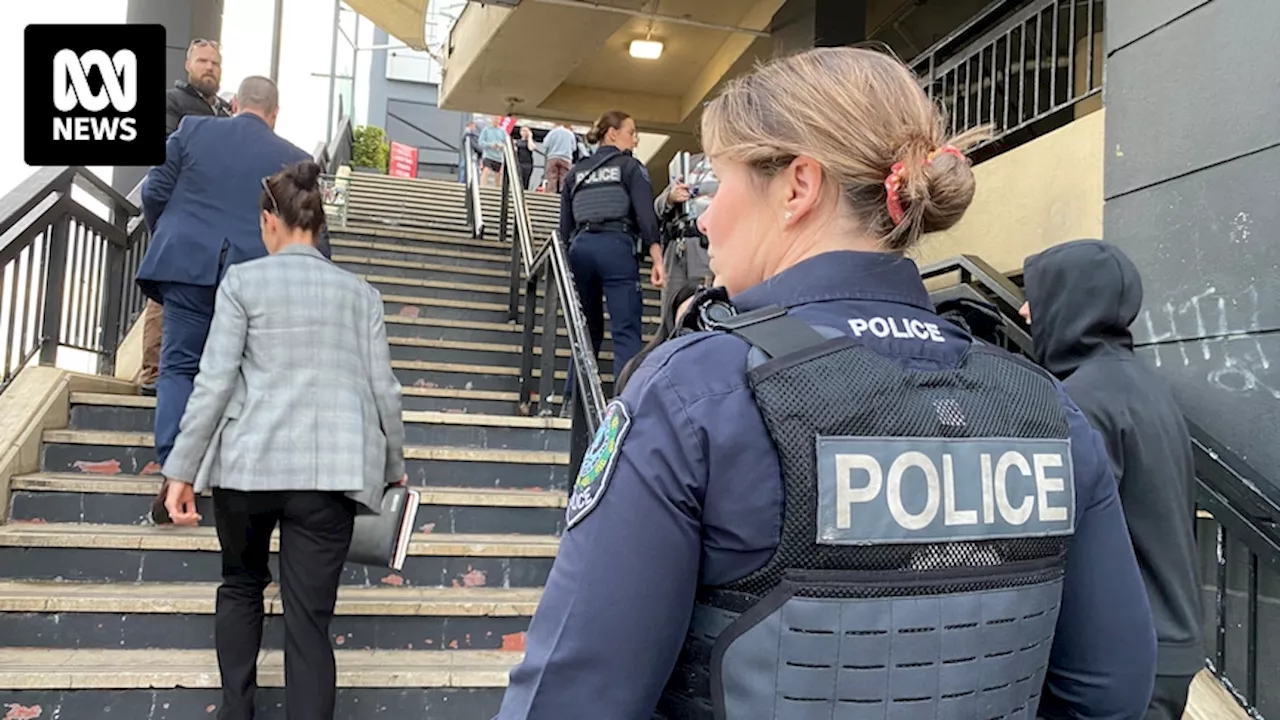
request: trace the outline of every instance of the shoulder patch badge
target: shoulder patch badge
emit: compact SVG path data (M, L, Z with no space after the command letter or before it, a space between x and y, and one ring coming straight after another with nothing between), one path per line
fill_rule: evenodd
M607 405L599 427L578 471L566 512L566 530L572 528L593 511L603 496L611 479L622 443L631 426L632 420L629 408L621 398L616 398Z

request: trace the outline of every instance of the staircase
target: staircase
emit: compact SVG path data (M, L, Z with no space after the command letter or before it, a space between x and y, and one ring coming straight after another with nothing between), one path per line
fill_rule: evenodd
M371 282L383 295L394 370L402 382L409 482L424 489L416 536L401 574L350 564L344 573L332 633L339 674L339 719L387 717L489 720L499 706L509 669L522 655L524 635L557 549L569 481L569 419L519 416L517 408L523 327L508 321L511 242L472 238L461 184L353 175L344 227L331 229L334 262ZM39 471L13 478L8 520L0 529L0 707L5 720L23 718L184 720L215 715L221 702L213 643L214 591L221 571L209 500L201 498L204 528L154 528L139 524L159 483L152 441L154 399L124 394L72 393L68 428L44 431ZM277 586L271 586L260 670L259 719L283 718L282 609ZM527 195L535 237L547 237L558 215L558 196ZM500 193L489 188L481 191L488 239L497 236ZM570 348L559 317L556 377L563 380ZM645 283L647 333L657 321L658 293ZM600 360L607 393L611 384L611 347L607 339Z

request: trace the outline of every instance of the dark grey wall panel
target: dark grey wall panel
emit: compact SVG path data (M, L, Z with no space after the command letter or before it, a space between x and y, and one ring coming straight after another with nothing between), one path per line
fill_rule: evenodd
M1272 0L1132 0L1107 3L1109 47L1124 46L1108 55L1106 70L1107 126L1105 236L1127 251L1144 274L1145 306L1133 328L1141 352L1170 380L1187 414L1270 479L1280 483L1280 443L1275 442L1280 420L1280 200L1280 135L1280 98L1275 79L1280 73L1280 4Z
M419 148L419 175L443 179L456 178L456 169L459 157L458 152L466 119L464 113L441 109L436 106L438 90L433 84L388 80L386 84L385 129L390 139Z
M1280 204L1275 201L1275 188L1280 186L1280 147L1173 180L1108 202L1105 214L1105 236L1122 247L1144 273L1145 305L1133 327L1136 342L1145 346L1141 350L1173 384L1186 413L1272 480L1280 480L1280 445L1276 441L1276 428L1280 426L1280 307Z
M1173 384L1179 402L1189 416L1268 479L1279 485L1280 445L1276 440L1277 429L1280 425L1280 337L1273 335L1253 335L1232 339L1159 346L1158 368ZM1157 363L1156 346L1139 349L1140 355Z
M1128 44L1185 13L1210 1L1211 0L1167 0L1163 1L1141 0L1119 0L1107 3L1106 51L1111 52Z
M1273 0L1216 0L1109 57L1106 71L1107 135L1108 161L1105 184L1108 198L1267 146L1280 140L1280 99L1276 79L1280 64L1280 3ZM1144 0L1137 4L1176 8L1186 0ZM1115 6L1136 3L1108 3L1109 23Z
M1108 202L1105 209L1105 238L1125 249L1143 273L1145 294L1144 310L1134 327L1135 339L1142 344L1280 330L1280 201L1276 201L1280 180L1280 147L1179 178ZM1280 356L1275 357L1276 384L1280 388Z

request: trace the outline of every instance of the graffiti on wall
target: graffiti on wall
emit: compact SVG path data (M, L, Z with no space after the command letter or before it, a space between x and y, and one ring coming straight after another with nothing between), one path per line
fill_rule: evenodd
M1172 299L1143 311L1135 322L1134 328L1140 336L1146 332L1142 345L1151 353L1157 368L1173 363L1204 371L1208 384L1231 393L1265 393L1280 400L1280 379L1259 335L1266 331L1260 323L1260 294L1255 283L1236 293L1221 293L1212 286L1190 297Z

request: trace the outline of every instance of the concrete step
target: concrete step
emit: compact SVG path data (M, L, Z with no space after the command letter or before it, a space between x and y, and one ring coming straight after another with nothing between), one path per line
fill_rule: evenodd
M222 703L217 662L212 650L66 650L8 648L0 650L0 695L13 717L82 719L105 717L156 720L186 720L214 716ZM497 713L510 668L520 659L522 653L485 651L427 653L412 651L374 651L345 649L336 653L339 691L335 716L344 720L371 720L388 717L489 720ZM285 720L283 653L268 650L259 657L257 677L260 688L256 698L258 720Z
M407 446L405 450L407 472L411 483L440 487L543 488L550 491L563 491L567 486L568 452L451 447ZM48 430L43 435L42 471L57 473L84 473L96 475L155 474L160 469L155 460L152 433L75 430Z
M447 279L425 279L414 276L396 275L385 272L386 268L366 264L353 271L384 294L396 294L465 301L507 302L509 295L509 275L506 281L498 281L491 277L478 278L458 277ZM645 311L647 315L656 315L661 307L659 291L652 289L643 292ZM537 296L541 306L544 293L540 284ZM523 303L524 290L522 283L519 293Z
M504 366L519 370L523 349L520 344L438 340L391 336L389 340L392 361L424 360L445 363ZM613 351L602 351L597 358L597 364L602 373L621 369L612 367ZM559 370L567 370L572 352L566 347L557 348L555 367ZM542 351L540 346L534 346L533 351L534 365L540 367Z
M0 527L0 578L12 580L95 582L201 582L221 576L221 559L217 537L212 527L154 527L68 523L14 523ZM516 535L418 534L413 539L401 573L348 562L341 579L343 586L387 587L537 587L544 586L559 542L555 536ZM278 550L278 531L272 538L270 564L273 577L279 577L275 554Z
M477 268L447 265L439 263L398 260L389 258L371 258L340 252L334 252L332 258L334 263L354 273L374 273L408 278L456 282L472 282L479 281L488 284L501 284L506 287L510 277L510 270L498 268Z
M415 262L429 262L433 264L494 270L509 272L510 264L510 253L448 249L431 246L415 241L405 241L394 243L343 238L330 240L334 254Z
M138 583L0 582L0 635L10 647L34 648L138 650L149 649L212 649L214 645L214 615L217 583ZM523 650L524 634L542 592L537 588L421 588L384 586L375 588L341 587L330 634L334 650L408 650L416 651ZM263 645L266 650L283 649L283 602L278 585L270 585L265 594L266 620Z
M459 283L473 283L496 287L499 294L509 294L510 268L483 268L445 265L439 263L402 260L386 257L366 257L334 251L332 259L334 263L356 274L388 276L399 278ZM661 290L645 280L641 286L645 297L657 300Z
M357 223L349 222L343 228L334 227L330 229L330 238L334 239L401 244L412 247L431 247L505 256L510 257L512 243L499 241L495 239L474 239L469 232L457 233L419 233L399 231L390 228L374 226L366 228Z
M403 219L466 222L466 200L437 197L382 193L358 193L350 196L347 207L348 217L355 209L368 214L399 220ZM526 206L535 227L541 226L549 230L555 227L559 218L559 207ZM485 221L499 223L502 207L499 197L482 199L481 206ZM514 206L509 206L509 219L514 217Z
M466 414L404 411L403 415L408 445L420 445L518 450L539 450L568 451L570 421L557 418L516 417L513 412L499 415ZM70 430L90 430L148 432L154 429L155 398L114 394L73 393L70 399Z
M520 370L517 365L481 365L413 360L392 361L392 368L404 388L425 389L451 389L461 391L511 393L510 397L519 392L519 378ZM606 369L600 376L607 396L611 390L614 375ZM555 376L558 382L555 389L557 394L563 392L563 384L567 377L566 370L562 368L556 371ZM542 374L536 362L532 376L539 380Z
M158 475L131 475L99 476L71 473L35 473L13 477L11 481L9 519L14 522L142 525L149 501L159 490L161 479ZM526 535L558 535L563 529L566 493L527 489L508 489L421 487L421 502L416 521L419 531L429 533L470 534L512 533ZM197 509L204 516L200 524L214 526L214 512L211 497L197 497Z
M426 193L388 188L365 188L361 187L348 194L348 207L364 207L373 208L388 214L417 215L429 217L450 217L465 216L468 200L465 193ZM533 220L555 222L559 217L561 205L558 201L547 202L537 198L530 202L534 194L526 193L526 209ZM481 207L486 215L498 216L502 208L502 196L496 191L481 194ZM508 204L509 212L514 211L514 200L509 200Z
M495 323L450 319L421 315L416 308L411 308L406 315L402 307L401 314L385 316L384 321L388 338L415 338L425 340L432 340L507 344L512 343L523 344L523 324ZM570 348L567 327L557 327L557 348L565 350ZM612 333L606 329L601 349L602 353L613 353ZM535 325L533 342L535 348L541 348L543 329L541 325ZM642 327L641 343L648 343L656 326L646 329Z
M406 317L435 318L479 324L484 323L510 325L519 332L523 332L523 302L519 308L520 314L515 323L510 323L507 302L452 300L391 293L383 293L382 297L387 315ZM643 327L647 334L655 331L660 322L660 317L655 313L642 317ZM536 330L540 333L545 313L543 303L537 303L534 308L538 326ZM562 311L556 314L560 334L565 333ZM604 314L606 321L606 337L609 333L608 325L611 316L606 310Z

